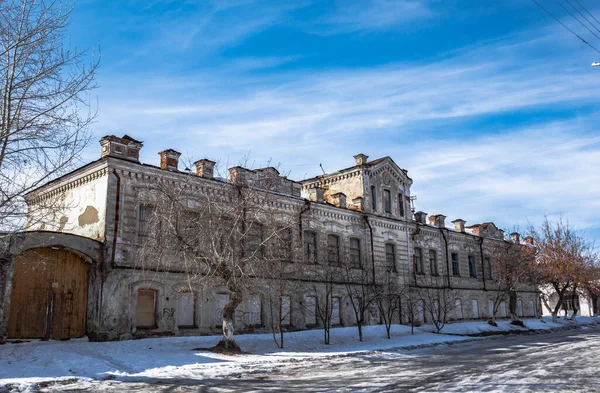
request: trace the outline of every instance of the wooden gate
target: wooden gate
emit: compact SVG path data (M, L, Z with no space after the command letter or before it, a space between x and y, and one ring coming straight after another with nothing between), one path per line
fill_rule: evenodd
M69 251L47 248L41 248L23 252L16 259L13 278L8 331L8 338L41 338L64 339L84 336L86 332L86 320L88 285L88 275L89 265L79 256Z

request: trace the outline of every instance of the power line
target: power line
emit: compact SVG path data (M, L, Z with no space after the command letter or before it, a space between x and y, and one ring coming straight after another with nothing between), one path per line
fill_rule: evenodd
M571 7L572 8L593 27L596 31L600 32L600 28L599 30L597 26L584 15L583 15L579 9L572 4L569 0L565 0Z
M600 40L600 37L595 33L591 30L582 22L574 15L561 3L557 0L554 0L555 2L573 18L581 25L586 29L593 35L598 39Z
M590 13L578 0L574 0L587 14L599 24L600 24L600 21L593 16L594 15Z
M589 46L598 53L600 54L600 51L572 30L557 18L547 10L540 4L535 0L531 0L533 3L537 5L537 6L551 17L560 24L566 29L578 38L585 44Z
M537 149L518 157L514 160L507 162L491 168L476 172L463 178L451 183L433 186L424 188L423 191L428 191L433 189L442 187L446 188L455 186L480 175L510 166L517 162L530 157L534 155L538 155L550 150L559 145L565 144L580 138L600 129L600 125L592 128L550 145Z

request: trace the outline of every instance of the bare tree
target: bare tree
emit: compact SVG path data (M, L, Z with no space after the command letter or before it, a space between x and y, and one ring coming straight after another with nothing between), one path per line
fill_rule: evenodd
M492 324L496 324L496 315L501 304L508 298L509 302L509 311L512 321L518 321L517 308L517 291L525 285L537 285L538 268L535 258L535 248L528 245L521 245L505 241L496 243L492 246L490 258L491 276L495 290L493 297L493 307L491 320Z
M539 270L540 283L550 286L557 296L557 303L552 308L547 294L542 296L542 300L552 312L552 318L555 323L558 318L558 313L563 305L565 296L570 291L576 290L585 285L586 272L591 261L595 260L593 246L585 237L582 232L576 230L568 223L559 218L556 222L552 222L546 217L539 228L531 226L530 230L537 250L536 259Z
M400 283L398 275L391 269L387 269L379 271L376 278L377 285L375 288L375 302L379 311L381 319L385 326L387 338L391 340L391 326L395 319L401 321L401 315L402 299L408 288Z
M208 289L222 287L229 293L229 299L222 309L222 326L223 338L214 349L232 352L241 350L234 337L234 319L237 308L244 300L245 295L251 293L262 293L267 280L281 278L272 276L269 267L282 263L282 250L288 247L280 242L292 240L283 233L289 233L294 214L281 214L272 200L278 196L263 190L259 190L238 183L214 182L205 193L197 193L197 187L191 187L185 182L179 184L167 181L148 186L143 197L152 201L143 233L138 262L146 273L163 271L177 263L177 268L183 271L190 287L202 287Z
M367 313L374 303L376 299L377 293L373 280L372 274L362 266L361 261L351 256L350 260L344 263L340 269L340 273L342 277L346 294L354 314L359 336L359 341L363 342L363 327L366 322L366 317Z
M452 311L454 310L455 304L453 291L446 286L444 278L438 275L436 276L430 276L424 285L421 285L416 291L420 300L423 314L431 317L431 322L435 328L438 335L446 324Z
M71 22L72 8L59 1L6 0L0 2L0 221L5 230L12 230L22 227L26 211L23 196L37 187L69 170L89 141L89 126L95 117L95 111L91 109L89 94L95 87L94 80L99 61L93 58L86 64L87 52L76 49L69 49L65 37Z

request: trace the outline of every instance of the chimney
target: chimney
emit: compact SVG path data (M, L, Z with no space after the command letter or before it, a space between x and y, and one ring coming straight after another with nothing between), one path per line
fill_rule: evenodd
M309 198L310 201L319 203L323 203L324 201L324 197L325 189L319 187L315 187L308 190Z
M196 166L196 175L204 178L213 179L214 177L214 170L215 162L207 159L202 159L197 161L193 164Z
M230 179L233 183L241 184L247 186L251 186L249 187L255 186L255 182L258 174L254 171L240 166L236 166L229 169Z
M364 198L362 197L358 197L353 199L352 200L352 204L349 208L353 210L355 210L361 212L363 211L363 206Z
M346 208L346 200L347 198L345 194L341 192L339 192L329 196L330 202L336 206L342 208Z
M368 157L368 156L363 154L359 154L354 156L355 162L357 166L361 166L367 163Z
M429 225L435 226L440 228L444 228L445 226L445 218L447 217L441 214L436 214L438 215L432 215L428 217L429 223Z
M529 245L534 245L534 241L533 237L529 236L526 236L524 239L525 243Z
M511 241L516 244L520 244L520 234L516 232L514 232L510 234Z
M421 211L416 211L418 212L414 213L416 221L419 223L424 224L426 224L426 219L427 215L426 213Z
M456 231L463 233L465 232L465 225L466 221L459 218L452 221L453 224Z
M136 162L139 162L139 153L143 145L143 143L132 138L126 135L120 138L113 135L107 135L100 139L101 149L101 158L108 157L116 157Z
M172 149L168 149L158 153L160 156L160 168L173 171L178 171L178 162L180 155L182 154Z

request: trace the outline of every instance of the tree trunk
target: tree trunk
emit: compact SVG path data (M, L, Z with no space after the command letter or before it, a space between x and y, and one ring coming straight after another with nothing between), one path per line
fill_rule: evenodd
M357 322L358 331L359 335L359 341L362 342L363 340L362 321L361 320L361 322Z
M509 311L511 319L512 322L516 321L519 319L517 315L517 294L516 292L511 290L509 293Z
M237 307L243 301L243 296L241 292L233 292L230 296L229 302L224 306L222 314L222 325L223 337L214 350L226 352L242 352L234 337L234 321L235 311Z

